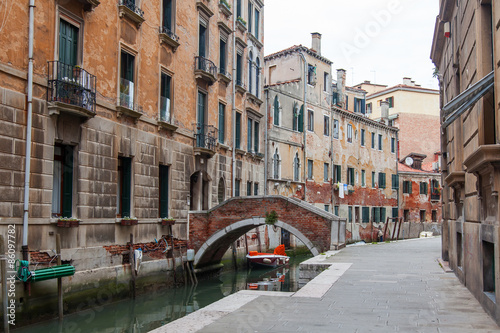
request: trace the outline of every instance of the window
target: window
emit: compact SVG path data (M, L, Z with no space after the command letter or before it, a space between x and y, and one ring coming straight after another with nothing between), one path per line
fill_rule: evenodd
M276 149L273 158L273 173L274 179L278 179L280 178L279 175L280 163L281 161L279 156L278 149Z
M240 179L236 179L235 182L235 197L239 197L240 195L240 189L241 181Z
M223 177L221 177L219 181L218 188L218 202L221 203L225 200L225 182Z
M311 85L315 85L316 83L316 67L310 64L308 64L308 70L307 83Z
M302 105L299 112L298 104L299 103L295 102L293 108L293 130L300 131L298 132L303 132L303 128L304 110L304 106Z
M202 92L203 91L198 91L198 95L197 118L197 131L195 136L196 140L197 147L205 148L207 143L206 138L207 133L206 132L206 109L207 97L206 93Z
M255 91L255 95L258 99L260 96L260 69L261 71L260 65L260 61L258 57L256 59L255 78L255 86L256 86Z
M399 176L397 174L393 174L392 177L392 189L397 189L395 190L399 189Z
M341 165L334 165L333 173L334 183L340 183L342 181L341 178Z
M165 73L161 73L160 108L160 121L167 122L171 122L171 77Z
M385 207L381 207L380 210L380 222L386 222L386 209Z
M426 182L420 182L420 194L427 195L428 193L428 183Z
M242 55L238 50L236 58L236 85L240 86L241 87L243 86L243 82L242 77L243 73L243 59Z
M259 152L259 144L260 138L259 127L259 123L255 121L254 122L254 152L257 153Z
M254 183L254 195L257 196L258 194L258 187L259 189L258 183Z
M411 194L412 192L412 182L410 181L403 181L403 193Z
M371 134L371 148L374 149L375 149L375 134L373 131Z
M378 150L382 150L383 146L382 136L380 133L378 136L379 141L378 142Z
M384 173L379 173L379 183L378 181L379 188L381 188L385 189L386 187L386 174Z
M236 125L235 134L235 145L237 149L240 149L241 145L241 114L238 112L236 112L236 117L235 121Z
M252 93L253 89L253 53L251 52L249 52L248 59L248 88L249 92Z
M411 221L410 220L410 211L407 209L405 209L403 213L403 218L405 222Z
M225 105L219 102L219 110L218 129L218 139L220 143L224 143L225 139Z
M249 0L248 5L248 23L247 21L248 32L251 33L252 31L252 17L253 7L251 2Z
M361 146L365 146L365 130L363 129L361 129Z
M324 115L324 134L325 136L329 136L329 122L330 118L328 116Z
M324 163L324 182L328 182L329 180L329 165L328 163Z
M120 77L120 105L129 109L134 109L134 63L135 57L127 52L121 51Z
M369 223L370 216L370 212L369 207L362 207L362 222L365 223Z
M349 97L347 94L345 97L345 102L346 104L345 109L348 110L349 101Z
M173 5L173 0L163 0L163 12L162 21L163 31L169 35L172 35L174 31L174 26Z
M308 130L310 131L314 131L314 114L313 110L308 110Z
M328 91L329 83L329 74L326 72L324 72L324 82L323 87L324 85L324 91L326 92Z
M375 182L376 178L376 173L374 172L372 172L372 188L375 188L376 186L376 180Z
M247 150L250 152L252 152L253 143L252 136L253 131L252 130L253 126L252 125L252 119L248 118L247 121Z
M433 179L432 181L431 179L431 200L439 200L440 198L440 192L441 192L438 180Z
M348 124L347 129L347 142L352 143L353 131L353 129L351 124Z
M431 212L432 222L437 222L437 210L432 210Z
M335 139L339 139L339 121L336 119L334 119L333 130L333 136Z
M372 103L368 103L367 105L366 103L366 112L367 114L371 114L372 112Z
M396 149L396 142L395 138L391 138L391 153L395 153Z
M313 179L313 162L312 160L308 160L307 162L308 168L308 179Z
M372 207L372 218L374 223L380 222L380 208L378 207Z
M247 194L245 195L250 196L252 195L252 182L247 182Z
M325 204L324 206L324 210L327 212L329 212L330 208L330 205Z
M298 154L299 153L296 153L294 159L293 165L294 169L294 181L299 181L300 179L300 160Z
M495 292L496 288L495 283L495 244L484 240L482 242L482 260L483 290L488 297L494 301L495 299Z
M223 36L221 35L219 47L219 72L224 75L228 77L228 74L226 70L227 62L226 57L227 59L227 42L228 38L227 36Z
M259 38L260 20L260 13L256 8L255 11L254 19L255 19L254 35L258 40Z
M274 101L274 125L279 126L280 122L280 105L279 100L277 95L276 94Z
M355 185L354 176L354 168L348 167L347 172L347 184L350 185L354 186Z
M237 0L236 5L236 13L237 17L242 17L242 0Z
M352 207L350 206L348 206L348 223L352 223L353 221Z
M426 220L426 210L420 210L420 222L425 222Z
M208 20L200 16L199 27L199 36L198 43L199 41L198 50L198 55L201 57L206 58L207 56L208 44L208 37L207 39L208 33L207 31L208 27ZM204 62L200 61L200 67Z
M79 28L73 25L62 19L60 20L59 37L59 61L64 64L73 67L77 65L78 57Z
M393 207L392 210L392 216L393 218L397 218L399 216L398 207Z
M132 176L131 163L131 158L123 157L120 156L118 159L118 177L117 200L117 217L131 217L131 184Z
M366 174L365 170L361 170L361 186L364 186L362 187L366 186Z
M169 218L169 166L161 165L159 167L159 212L160 218Z
M390 97L385 100L389 103L389 108L393 108L394 106L394 97Z
M73 147L68 145L62 145L56 144L54 148L53 186L52 199L52 217L72 217L73 178Z
M366 113L365 108L365 99L355 98L354 99L354 112L357 113L365 114Z
M334 215L338 216L339 214L339 206L334 206Z

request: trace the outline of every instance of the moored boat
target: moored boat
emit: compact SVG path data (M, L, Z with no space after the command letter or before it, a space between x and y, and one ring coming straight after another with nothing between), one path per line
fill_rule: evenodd
M260 253L257 251L250 251L246 257L249 263L256 265L270 267L276 267L284 265L288 263L290 258L286 254L284 245L280 245L274 249L274 253Z

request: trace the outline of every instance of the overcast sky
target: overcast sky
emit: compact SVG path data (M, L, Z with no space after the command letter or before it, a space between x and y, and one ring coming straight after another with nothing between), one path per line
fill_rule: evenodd
M439 8L439 0L269 0L265 0L265 54L267 55L294 45L311 46L311 32L318 32L322 33L322 55L333 61L333 70L343 68L347 70L347 85L359 84L365 80L390 86L402 83L402 77L410 77L423 87L438 88L438 82L432 76L434 66L429 58L435 21Z

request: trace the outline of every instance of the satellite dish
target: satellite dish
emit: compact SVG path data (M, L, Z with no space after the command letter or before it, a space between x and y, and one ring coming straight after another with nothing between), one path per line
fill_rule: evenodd
M412 166L413 162L414 162L413 159L414 158L408 157L405 159L405 164L409 166Z

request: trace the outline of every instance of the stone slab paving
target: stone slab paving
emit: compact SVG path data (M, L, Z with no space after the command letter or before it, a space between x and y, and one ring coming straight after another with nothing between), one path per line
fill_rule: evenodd
M322 273L316 282L321 291L311 293L311 297L305 297L304 292L293 294L288 293L276 297L271 294L255 294L251 291L240 292L211 305L208 312L198 311L177 321L155 330L154 333L197 332L211 333L236 332L448 332L500 332L499 328L470 293L458 280L453 273L446 273L440 266L437 260L440 255L441 238L427 238L423 239L349 247L324 260L332 263L332 268ZM331 288L324 290L330 278ZM314 287L315 279L308 288ZM212 312L213 318L206 320Z

